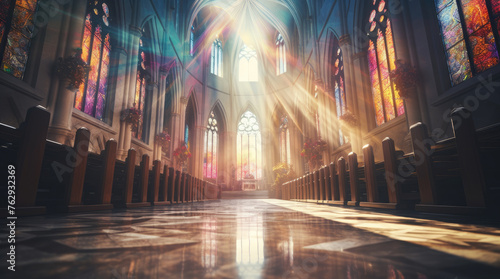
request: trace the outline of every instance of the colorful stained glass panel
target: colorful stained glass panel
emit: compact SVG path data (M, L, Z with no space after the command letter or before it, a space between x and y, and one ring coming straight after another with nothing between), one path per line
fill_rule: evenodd
M447 52L448 66L451 80L453 85L460 83L465 80L472 76L470 65L467 55L467 51L464 40L462 41L448 51Z
M82 43L82 53L81 57L84 62L89 63L90 48L91 42L91 36L92 36L91 32L92 26L91 24L90 13L86 18L83 38ZM83 83L80 87L76 94L75 101L75 108L79 110L82 110L82 105L83 97L85 89L85 83Z
M459 13L456 3L453 1L447 4L449 5L438 14L438 18L443 36L442 38L446 49L450 48L458 42L464 39Z
M96 101L97 87L98 78L99 72L101 48L101 27L97 26L95 30L94 35L92 47L92 51L90 65L91 69L89 74L87 86L87 90L85 98L85 105L84 112L89 115L94 116L94 106Z
M374 43L370 40L369 46L368 53L370 76L372 86L372 90L374 101L376 120L377 125L382 125L385 121L383 108L380 88L379 75L377 63L377 55Z
M20 79L23 77L28 59L31 41L32 32L34 27L33 23L33 19L38 1L16 1L16 5L13 11L12 17L9 19L10 4L12 1L7 2L1 1L2 6L0 9L0 30L2 42L6 40L4 53L2 59L2 70ZM11 20L9 33L6 35L8 21Z
M97 101L96 112L95 117L100 120L102 120L103 116L106 99L107 85L108 81L109 59L109 55L110 51L109 46L109 33L105 39L105 47L104 45L101 61L101 65L99 83L98 97Z
M462 6L469 39L474 58L473 61L477 72L481 72L498 64L499 59L494 37L491 26L487 8L484 0L461 0Z
M387 56L385 38L379 30L379 36L377 40L377 55L379 66L380 75L382 87L383 96L383 100L385 111L386 119L389 120L395 118L394 105L388 67L388 58Z

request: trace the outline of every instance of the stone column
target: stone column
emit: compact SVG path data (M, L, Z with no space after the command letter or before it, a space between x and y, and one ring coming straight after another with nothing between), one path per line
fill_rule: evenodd
M67 83L60 80L55 102L55 106L52 110L53 115L48 137L53 140L61 143L65 143L67 139L71 137L71 121L74 101L75 99L75 92L67 89ZM59 43L65 45L64 53L60 54L64 58L74 54L76 48L81 48L83 34L85 13L87 1L73 1L72 5L71 14L64 15L63 22L69 21L69 27L67 33L63 35Z
M160 76L158 92L157 112L156 123L156 128L158 132L157 133L163 132L165 111L165 105L166 83L166 78L167 72L160 70ZM161 160L162 156L162 151L168 151L166 150L162 150L161 146L156 144L156 148L154 153L155 155L155 160ZM166 131L169 133L170 135L170 131Z
M401 8L390 14L391 23L397 60L402 60L402 62L411 66L411 57L409 52L407 36L407 31L405 27L405 20L404 15L405 9L408 9L407 5L406 7L401 7ZM422 122L422 117L420 111L418 88L412 88L410 93L413 94L414 98L409 98L405 99L405 109L408 123L408 127L418 122ZM403 6L405 1L402 1ZM388 2L395 2L392 0Z
M134 103L135 94L138 57L139 41L141 34L140 28L132 26L131 25L128 33L129 37L130 44L128 46L128 54L127 65L128 67L125 82L123 96L123 100L120 112L125 109L132 107ZM123 159L125 159L127 155L128 149L130 149L132 137L131 125L122 121L120 123L120 134L118 146L119 148L118 155Z
M357 92L355 84L355 80L353 60L352 58L353 52L352 42L350 37L347 33L339 38L339 45L342 51L344 63L345 92L346 96L347 109L359 118L359 110L356 101ZM353 128L348 132L350 136L351 150L358 154L362 154L362 138L361 133L359 128Z

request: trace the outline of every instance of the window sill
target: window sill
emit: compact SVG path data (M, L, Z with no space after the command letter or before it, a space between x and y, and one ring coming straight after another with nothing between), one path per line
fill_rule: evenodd
M2 71L0 71L0 83L17 91L21 93L38 101L40 101L44 99L42 92L34 88L24 81L17 78L13 76Z
M153 150L149 145L142 141L138 139L134 138L132 138L132 144L137 145L139 147L144 149L148 151L153 151Z
M373 137L393 128L404 123L406 123L406 114L399 116L394 119L379 126L372 130L363 137L363 140L368 140Z
M118 134L117 133L113 128L104 122L100 121L89 115L88 115L81 111L77 109L73 108L73 111L72 116L90 125L105 131L114 135Z
M347 143L346 143L339 147L334 150L331 154L332 157L336 157L335 156L344 152L351 149L351 143L349 142Z
M443 104L460 96L464 95L468 93L474 93L477 88L482 88L486 86L478 78L478 76L482 76L487 82L489 75L492 75L492 80L494 81L500 78L500 66L497 66L482 73L477 76L471 78L456 85L451 87L447 90L441 95L431 100L430 102L432 106L438 106Z

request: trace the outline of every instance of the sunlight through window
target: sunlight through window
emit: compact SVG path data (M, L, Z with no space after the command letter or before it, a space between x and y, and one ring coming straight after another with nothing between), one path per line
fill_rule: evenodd
M239 57L239 81L250 82L254 82L258 81L258 69L257 54L255 50L251 47L245 45L240 52Z

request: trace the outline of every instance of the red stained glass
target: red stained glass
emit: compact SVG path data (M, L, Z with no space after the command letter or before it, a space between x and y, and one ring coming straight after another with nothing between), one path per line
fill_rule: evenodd
M491 26L487 8L484 0L462 0L462 6L472 51L474 56L474 64L477 72L481 72L489 68L498 64L498 54Z
M379 76L375 47L374 43L370 40L368 51L369 67L370 71L370 75L372 86L372 91L374 100L376 119L377 125L381 125L385 122L384 117L382 101L380 89Z
M94 34L90 64L91 69L88 77L87 88L85 99L85 105L84 112L89 115L94 116L94 106L96 99L97 89L97 85L99 70L100 63L101 45L101 27L97 26L95 30Z

